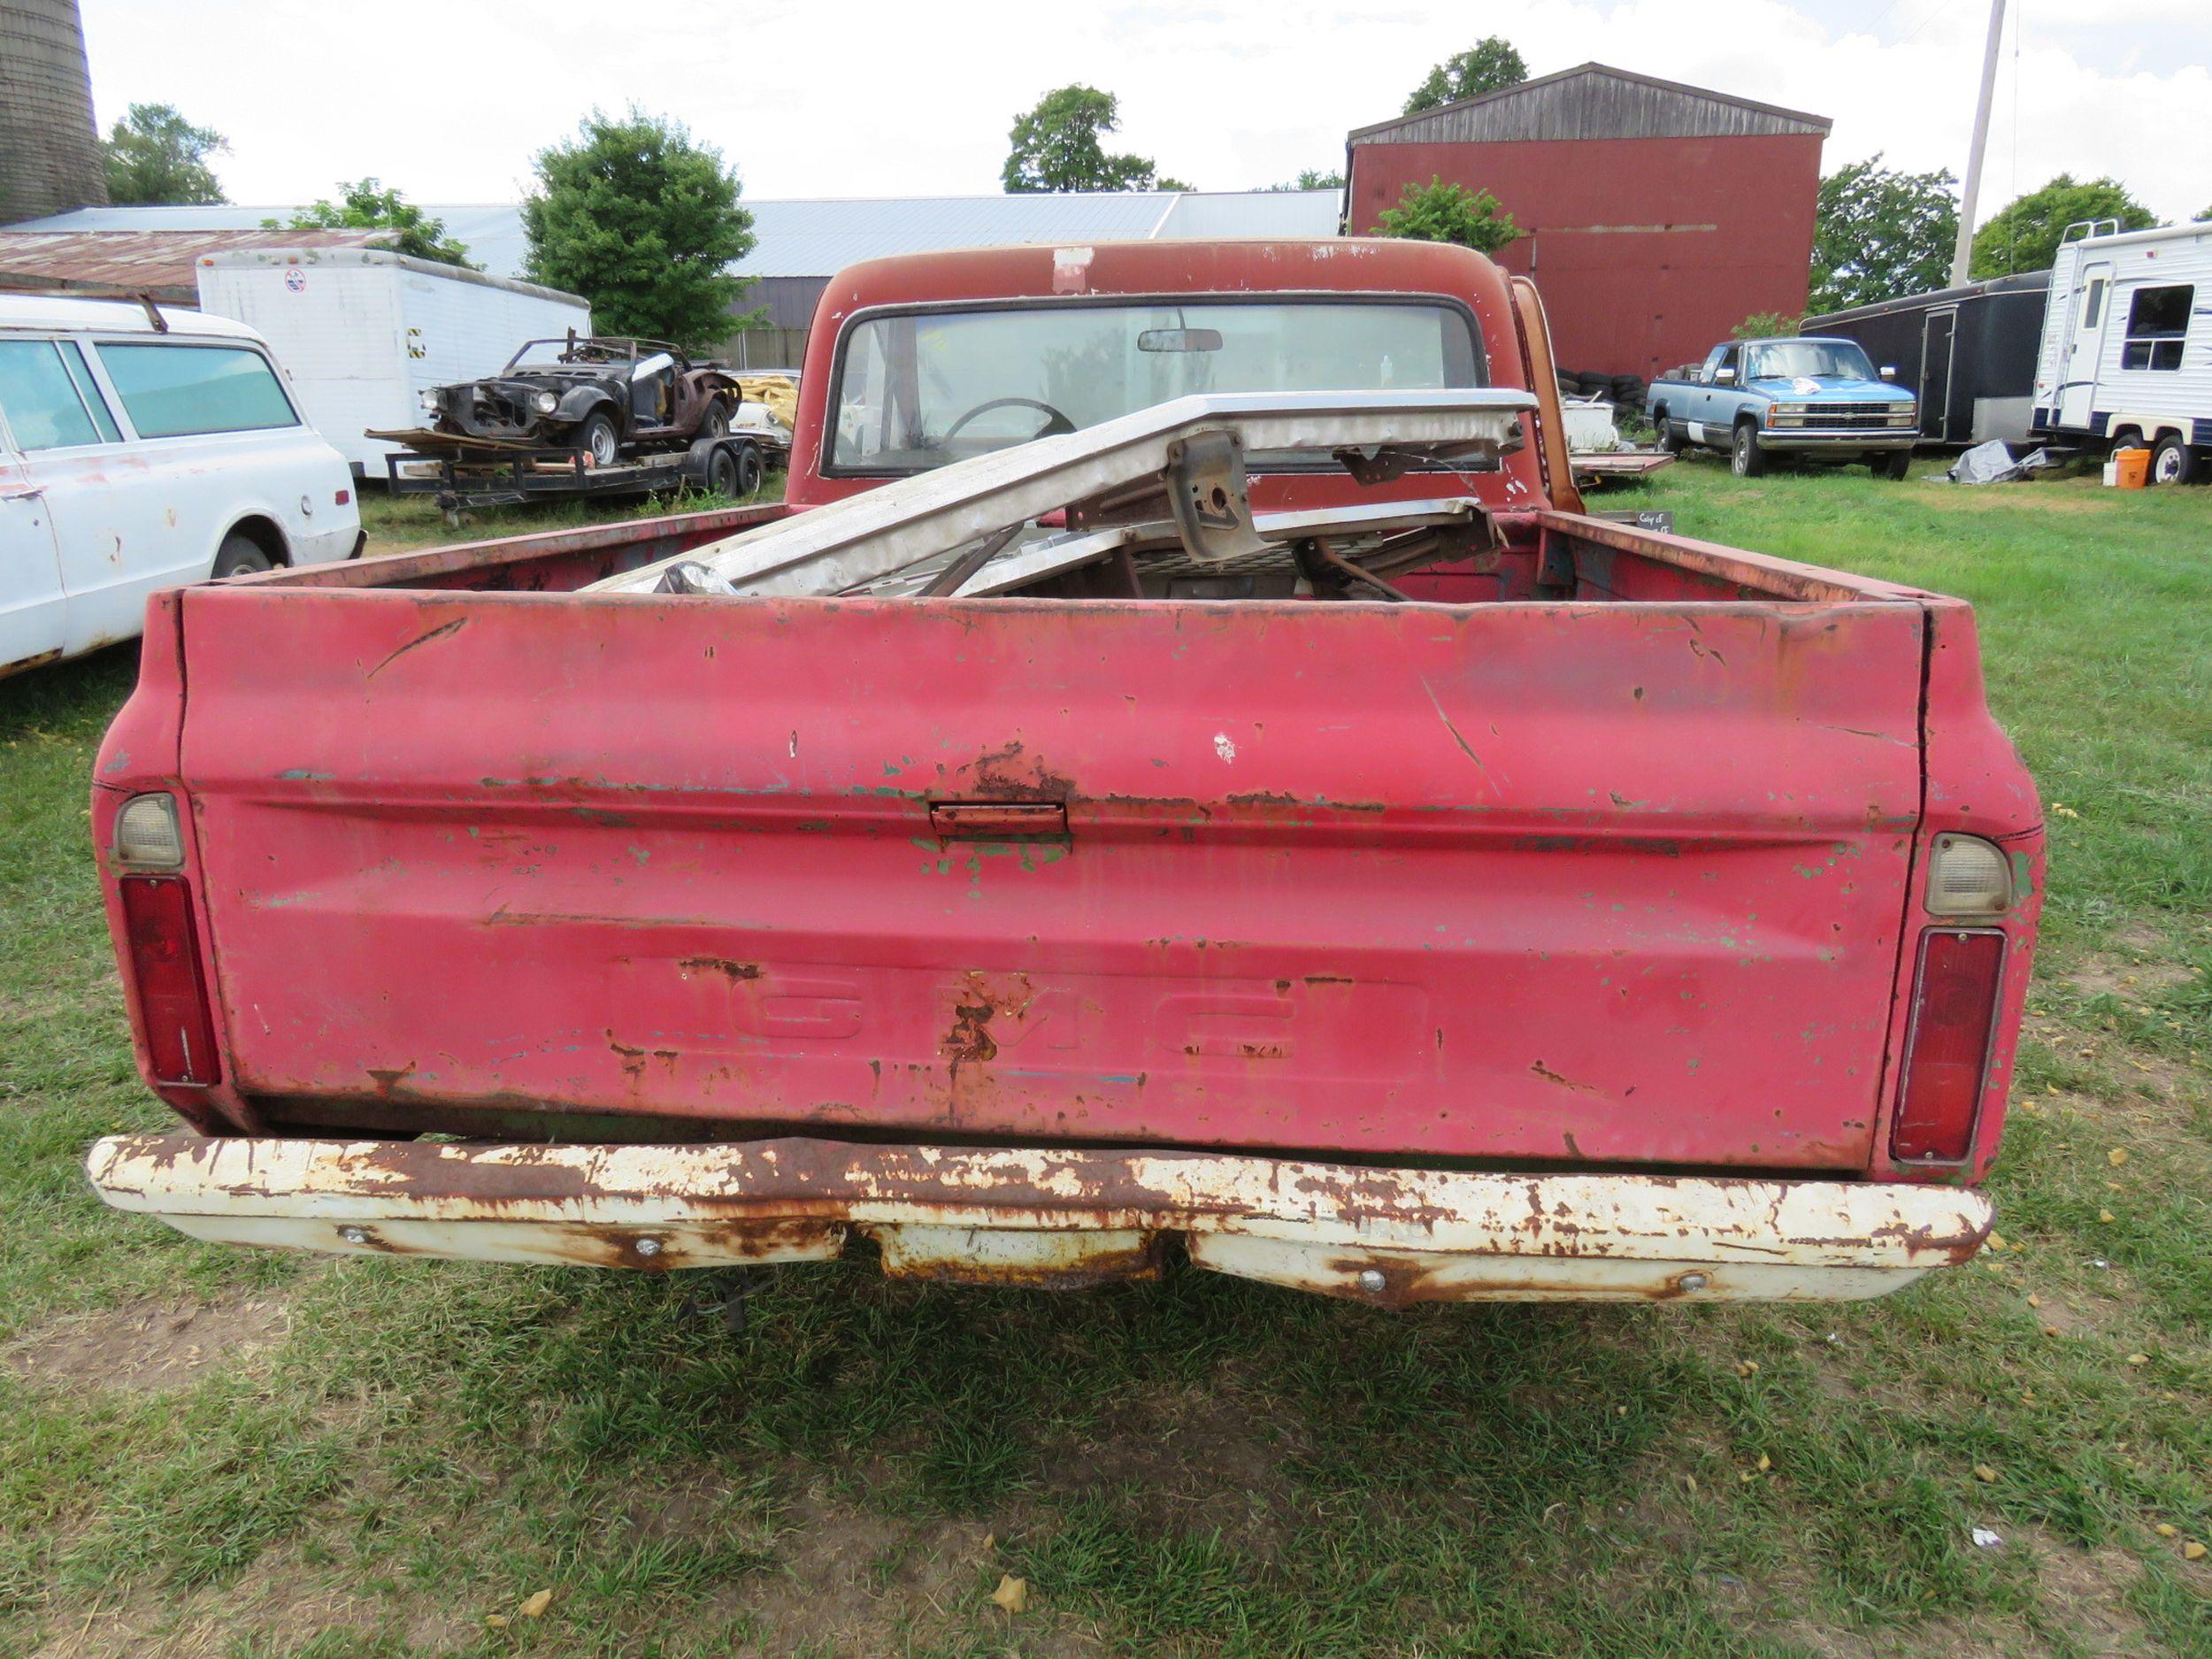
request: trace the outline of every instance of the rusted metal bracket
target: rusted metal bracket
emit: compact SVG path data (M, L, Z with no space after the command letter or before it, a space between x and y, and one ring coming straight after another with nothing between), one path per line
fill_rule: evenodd
M1255 528L1248 495L1242 444L1233 431L1199 433L1169 444L1165 472L1171 511L1187 552L1201 561L1222 561L1262 551L1269 545Z
M1548 530L1542 534L1540 544L1540 562L1537 575L1537 587L1549 594L1571 595L1578 585L1578 574L1570 539L1559 534Z

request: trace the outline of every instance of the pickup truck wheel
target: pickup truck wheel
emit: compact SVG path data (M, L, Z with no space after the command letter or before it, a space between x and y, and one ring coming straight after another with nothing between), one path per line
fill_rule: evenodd
M1662 411L1654 416L1656 431L1656 445L1662 452L1671 455L1679 455L1685 447L1684 439L1675 431L1672 420Z
M1871 470L1876 477L1901 481L1908 478L1913 452L1909 449L1897 449L1875 457Z
M1734 430L1731 453L1732 472L1738 477L1755 478L1763 475L1766 469L1767 457L1760 444L1756 428L1747 423L1739 425Z
M267 553L255 541L244 534L233 534L221 543L211 572L211 578L218 580L236 575L270 571L273 565Z
M759 449L750 442L741 446L736 460L736 495L741 498L749 497L757 492L762 485L764 474L764 465Z
M602 409L588 417L579 430L577 446L595 466L611 466L619 459L620 448L619 435L612 417Z
M2176 434L2167 433L2160 438L2154 450L2149 471L2150 480L2157 485L2185 484L2193 481L2198 474L2199 465L2194 450Z

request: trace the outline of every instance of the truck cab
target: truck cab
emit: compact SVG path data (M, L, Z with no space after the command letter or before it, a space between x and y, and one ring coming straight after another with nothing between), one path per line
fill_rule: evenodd
M1758 477L1776 454L1839 464L1864 461L1878 477L1904 478L1917 436L1916 401L1912 393L1890 383L1891 370L1877 371L1858 342L1845 339L1790 337L1724 342L1713 347L1694 375L1668 375L1651 382L1646 402L1662 447L1675 453L1688 446L1720 449L1730 455L1732 469L1740 477Z

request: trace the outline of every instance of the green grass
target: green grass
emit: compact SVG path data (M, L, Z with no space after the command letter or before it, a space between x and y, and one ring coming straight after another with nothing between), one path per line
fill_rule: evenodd
M682 1284L603 1274L364 1260L321 1264L211 1249L102 1210L75 1164L97 1133L165 1121L134 1079L83 832L88 757L132 672L117 652L0 686L0 1654L705 1655L710 1654L1740 1655L2212 1654L2212 1560L2184 1560L2212 1520L2212 490L2116 495L2065 480L1970 493L1823 474L1739 481L1697 460L1600 504L1671 506L1687 534L1925 584L1975 601L1995 705L2055 808L2048 927L1998 1193L2004 1250L1878 1304L1826 1309L1440 1307L1400 1317L1186 1271L1151 1286L1063 1295L891 1284L856 1262L763 1275L742 1335L687 1310ZM176 1351L197 1331L211 1350L157 1393L104 1373ZM1010 1618L987 1600L1002 1572L1028 1580L1028 1610Z
M767 473L759 490L741 500L686 487L674 495L627 502L573 501L467 509L448 515L433 499L420 496L396 497L377 488L363 491L360 501L361 521L369 533L368 557L448 543L571 528L622 519L781 501L787 474L779 469Z

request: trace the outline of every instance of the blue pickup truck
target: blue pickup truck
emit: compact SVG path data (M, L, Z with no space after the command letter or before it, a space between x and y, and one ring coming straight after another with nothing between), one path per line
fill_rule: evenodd
M1737 476L1760 476L1772 454L1787 453L1844 464L1864 460L1880 478L1904 479L1917 435L1916 403L1913 394L1888 383L1886 368L1878 376L1859 343L1834 338L1775 338L1730 342L1716 346L1697 369L1686 368L1651 381L1646 403L1662 448L1672 454L1692 445L1726 450Z

